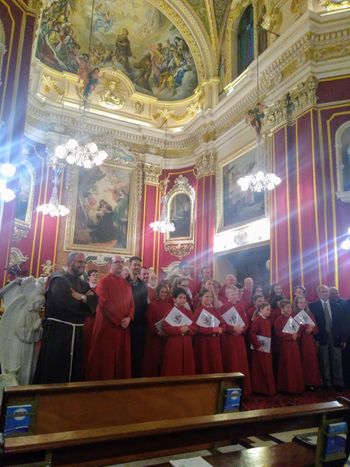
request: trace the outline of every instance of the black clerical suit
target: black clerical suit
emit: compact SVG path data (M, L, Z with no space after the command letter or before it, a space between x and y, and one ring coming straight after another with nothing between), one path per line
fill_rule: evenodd
M135 305L135 311L134 318L130 325L131 345L132 373L133 377L142 377L142 368L144 348L146 328L146 314L148 303L148 292L146 284L138 278L134 281L128 278L128 281L132 288L132 293Z
M82 380L83 342L83 328L86 317L92 314L96 308L98 299L96 294L86 297L86 303L73 298L71 289L83 295L90 290L89 284L69 273L56 273L51 276L46 296L46 318L43 323L43 337L34 380L35 384L60 383Z
M319 300L310 304L310 309L314 315L319 329L318 334L314 337L319 343L319 352L321 371L323 382L326 386L331 386L344 387L342 367L342 347L346 341L346 330L343 311L339 305L327 301ZM331 313L330 318L327 318L324 306L326 302Z

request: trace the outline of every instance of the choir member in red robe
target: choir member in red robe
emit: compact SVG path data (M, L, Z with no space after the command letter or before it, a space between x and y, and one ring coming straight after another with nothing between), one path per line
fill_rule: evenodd
M179 315L185 315L189 320L188 324L181 325L177 325L171 320L169 316L172 311L163 319L163 330L167 337L165 345L161 372L161 376L172 376L191 375L195 374L195 363L192 342L192 335L194 334L193 317L193 313L188 310L185 306L187 298L186 292L183 288L178 288L173 291L174 307L180 312Z
M220 337L223 331L222 327L223 323L220 316L213 306L214 295L212 291L203 289L200 293L201 304L195 312L194 316L195 330L196 334L194 340L194 350L196 366L196 371L198 374L219 373L223 373L223 368L221 350L221 342Z
M254 319L250 327L249 335L251 344L253 348L251 355L251 373L252 389L254 393L257 393L269 395L276 395L276 389L273 371L271 349L268 348L268 343L271 338L271 324L268 318L270 313L270 305L266 302L264 302L260 305L258 314ZM262 338L265 338L265 344L264 342Z
M246 309L251 306L252 297L252 293L254 285L254 280L250 277L246 277L244 280L243 294L242 295L241 300L244 304Z
M220 314L222 316L233 307L237 312L242 321L240 325L225 321L225 331L222 337L222 353L224 372L240 372L245 374L243 395L247 395L251 394L251 384L249 367L244 336L244 334L248 327L247 319L244 311L238 303L238 289L234 286L227 286L226 288L227 302L220 309Z
M281 310L281 314L276 320L274 324L276 335L278 339L278 361L277 384L277 389L282 392L297 393L302 393L305 388L301 361L298 341L299 331L292 332L292 328L286 324L290 322L292 311L292 306L289 300L280 301ZM286 325L291 328L291 332L287 332Z
M206 281L211 280L212 280L212 276L211 269L207 266L203 266L201 269L200 275L199 279L196 284L196 289L197 295L201 290L202 288L206 288L205 285Z
M99 281L96 292L99 298L99 302L96 314L96 318L91 340L91 347L88 361L87 376L88 380L102 380L132 377L131 376L130 323L134 316L134 303L131 288L127 281L121 277L124 261L121 256L114 256L111 260L110 274Z
M258 313L259 307L262 303L266 301L262 295L254 295L252 298L252 300L253 304L246 310L246 314L248 321L249 325L252 320L253 320L253 316L254 316Z
M143 367L143 377L161 376L160 375L165 340L162 321L168 314L173 307L168 300L169 291L168 286L164 284L161 284L156 287L156 299L148 306L146 314L147 324L147 328Z
M296 296L295 301L295 309L294 316L298 315L300 311L304 310L313 322L309 324L301 324L300 329L300 340L299 340L301 360L305 385L308 389L313 390L322 384L318 356L318 349L314 337L318 332L318 327L313 313L310 311L304 296Z
M226 291L226 287L234 285L238 284L237 283L237 279L235 275L233 274L228 274L227 276L226 274L225 282L223 286L221 288L218 296L222 303L226 303L227 301Z

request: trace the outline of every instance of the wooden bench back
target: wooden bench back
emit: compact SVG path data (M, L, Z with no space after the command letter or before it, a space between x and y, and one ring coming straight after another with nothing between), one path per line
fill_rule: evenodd
M104 465L172 454L178 452L185 452L201 445L228 440L235 442L241 437L287 430L319 426L327 416L328 421L340 417L349 423L349 405L334 401L299 406L257 410L230 414L224 414L147 422L121 426L113 426L91 430L83 430L41 435L25 436L5 439L4 449L6 465L20 465L23 459L28 461L41 452L43 459L50 457L53 466L89 466ZM349 452L349 440L345 451Z
M5 388L3 396L1 428L3 432L6 407L18 404L33 404L35 414L31 432L35 434L51 433L75 430L88 429L137 423L209 415L220 413L222 405L223 391L225 387L242 387L244 376L238 372L212 375L198 375L190 377L146 378L127 380L96 382L76 383L56 385L45 385Z

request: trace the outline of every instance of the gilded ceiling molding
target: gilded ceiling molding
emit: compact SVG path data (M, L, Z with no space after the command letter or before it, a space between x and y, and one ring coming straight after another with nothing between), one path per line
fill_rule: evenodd
M162 172L162 168L158 165L156 165L148 163L144 163L143 165L144 181L145 184L155 185L159 185L159 178Z
M195 167L195 174L197 179L200 179L207 176L215 175L216 169L216 163L217 157L215 152L211 151L206 153L205 153L196 160Z
M323 64L325 59L330 60L350 56L350 27L341 29L317 34L313 32L307 32L293 43L290 47L268 65L261 73L259 81L260 96L264 96L267 103L280 99L281 94L290 89L296 84L296 75L300 80L306 81L306 65L312 63L315 67L318 63ZM201 145L215 141L230 130L237 124L243 121L246 112L256 104L257 90L253 86L254 78L247 78L244 87L239 83L239 93L234 100L226 96L230 105L223 104L206 116L201 117L195 127L189 125L186 133L173 134L168 143L167 154L169 158L184 158L189 157L196 153ZM136 131L120 122L91 114L87 124L87 131L92 134L98 134L103 139L122 142L131 150L140 153L146 153L162 157L164 145L164 134L151 134L151 130ZM41 106L35 97L31 96L28 103L27 124L32 128L42 132L48 132L57 139L61 125L59 104L54 109L47 100L45 106ZM62 132L66 135L78 128L78 115L73 119L72 114L62 116ZM181 117L179 108L176 114ZM234 82L231 89L236 90ZM300 77L303 72L304 78Z
M273 103L266 111L267 119L272 125L272 130L278 126L295 121L296 117L309 108L317 104L317 97L316 93L318 85L318 81L315 76L311 76L305 81L301 82L295 87L282 96L282 98Z
M193 10L198 16L202 22L208 34L209 36L210 34L210 29L209 25L207 12L206 1L204 0L188 0L188 2L191 6Z
M209 24L210 30L210 36L212 45L215 51L215 55L218 64L218 33L216 23L216 19L215 8L213 2L213 0L206 0L206 4L208 13ZM215 1L219 1L221 0L217 0Z

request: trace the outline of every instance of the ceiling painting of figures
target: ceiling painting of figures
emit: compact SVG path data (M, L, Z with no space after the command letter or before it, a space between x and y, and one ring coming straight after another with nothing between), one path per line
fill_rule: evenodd
M57 70L74 73L84 82L86 95L92 90L98 81L99 73L105 70L119 70L128 76L135 87L136 91L156 97L161 100L179 100L191 96L199 83L193 57L186 42L176 27L156 8L144 0L80 0L50 0L43 12L36 50L36 57L43 63Z

